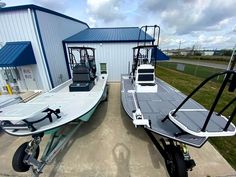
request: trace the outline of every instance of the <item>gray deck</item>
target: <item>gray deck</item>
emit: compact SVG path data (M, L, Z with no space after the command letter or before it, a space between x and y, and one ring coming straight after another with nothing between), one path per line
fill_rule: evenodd
M203 111L185 112L180 111L178 112L177 112L175 117L174 117L177 121L183 125L186 125L186 129L187 128L191 131L196 133L200 133L202 128L204 124L209 111ZM209 133L207 134L211 133L213 137L215 133L216 134L221 133L223 137L223 134L230 133L234 134L235 130L235 128L231 123L229 126L227 131L223 131L224 128L228 121L229 120L222 118L224 117L219 116L215 113L213 113L208 124L206 128L206 134ZM187 121L187 125L186 123Z
M172 122L168 118L165 122L161 122L161 120L180 104L186 96L174 88L157 78L158 89L158 93L137 93L137 97L140 105L141 110L145 118L151 120L151 126L150 130L156 133L161 135L190 145L196 147L200 147L207 141L207 137L199 137L188 134L175 137L175 133L181 133L181 130ZM132 110L135 110L133 99L131 93L126 92L129 90L133 90L134 89L131 82L131 79L122 79L121 86L121 96L123 107L131 119L132 117ZM183 107L183 109L203 109L203 107L196 102L190 99Z

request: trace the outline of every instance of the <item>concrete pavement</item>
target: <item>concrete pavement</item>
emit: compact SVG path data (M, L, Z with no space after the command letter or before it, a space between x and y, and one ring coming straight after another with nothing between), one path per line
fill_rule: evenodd
M71 177L75 176L80 177L166 177L168 176L163 159L160 154L155 148L145 133L142 128L135 128L123 110L120 101L120 84L116 83L110 85L108 102L102 103L97 109L89 122L82 125L82 126L71 140L67 147L59 154L52 164L46 166L42 175L42 176L59 177L67 176ZM197 165L189 175L190 177L219 176L236 175L236 173L232 168L214 148L208 143L200 149L190 148L191 155L195 160ZM18 138L4 134L0 136L0 176L4 177L9 176L17 177L20 176L30 176L30 173L18 173L14 172L11 166L12 157L17 147L30 138ZM43 142L41 148L41 153L45 146L45 142Z

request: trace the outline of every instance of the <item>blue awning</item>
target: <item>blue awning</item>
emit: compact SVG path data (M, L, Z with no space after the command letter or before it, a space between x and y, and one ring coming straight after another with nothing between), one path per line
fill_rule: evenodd
M27 41L19 42L7 42L0 50L0 67L12 67L21 66L25 65L36 64L36 62L35 58L31 44L31 42Z
M160 60L169 60L169 56L168 56L161 51L161 50L156 47L152 49L151 56L151 60L153 61L157 60L155 61Z

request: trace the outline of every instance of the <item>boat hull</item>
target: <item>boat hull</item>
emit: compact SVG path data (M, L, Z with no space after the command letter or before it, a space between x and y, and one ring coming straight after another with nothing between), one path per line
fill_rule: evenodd
M36 126L37 129L35 131L25 130L17 130L19 131L5 129L5 132L12 135L19 136L24 136L36 134L44 132L49 132L52 130L62 126L76 120L83 121L88 121L96 109L99 103L103 100L106 95L107 89L107 74L102 74L97 80L95 85L91 91L87 92L69 92L68 86L70 85L71 81L67 81L67 82L59 86L48 92L37 97L28 103L34 106L34 104L40 105L45 103L49 105L48 107L53 110L60 109L60 119L53 115L53 122L50 123L47 119L45 121L37 123ZM37 117L33 117L29 120L45 116L45 113L41 115L37 115ZM1 114L0 117L1 119Z
M200 147L207 141L208 137L199 137L188 134L177 136L175 135L182 132L179 128L168 119L164 122L161 121L168 115L170 111L176 108L177 106L186 96L168 84L161 80L156 78L156 82L158 86L158 93L137 93L137 97L143 116L151 121L151 128L144 126L151 131L167 138L170 138L183 143L196 147ZM121 97L122 105L129 118L133 119L133 110L135 110L135 106L130 92L127 91L131 90L135 90L134 89L131 78L129 78L129 75L121 75ZM199 104L193 100L187 103L185 108L192 107L202 109L204 108Z

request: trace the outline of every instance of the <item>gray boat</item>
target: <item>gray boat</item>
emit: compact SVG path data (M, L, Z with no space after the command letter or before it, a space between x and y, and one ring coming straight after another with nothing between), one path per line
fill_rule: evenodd
M181 92L155 76L156 65L156 61L162 59L166 59L165 55L158 49L160 33L160 27L156 25L154 26L143 26L140 30L138 37L140 41L144 38L150 37L146 32L153 28L153 42L149 43L139 42L136 47L133 48L133 58L132 71L128 74L121 75L121 97L123 108L133 122L135 127L140 126L144 127L147 133L159 151L160 151L166 162L167 169L171 177L183 177L188 176L188 170L191 170L195 166L195 162L190 156L186 145L188 145L199 148L206 142L209 137L232 136L236 134L236 130L235 125L231 122L236 112L236 106L229 118L223 116L224 111L231 105L235 106L236 98L233 98L219 113L215 112L215 108L218 103L224 89L228 86L228 91L234 92L236 87L236 71L233 70L234 61L230 70L215 74L210 77L201 83L188 97ZM220 75L225 75L225 78L213 103L210 110L208 110L191 98L197 91L209 81ZM157 134L161 136L160 141L157 140L153 134ZM157 36L157 40L155 40L155 36Z

